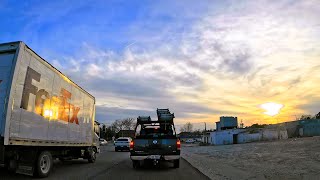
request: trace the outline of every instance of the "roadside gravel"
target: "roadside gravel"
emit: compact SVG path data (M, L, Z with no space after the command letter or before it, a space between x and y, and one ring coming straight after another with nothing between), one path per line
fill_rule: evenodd
M182 150L182 157L186 160L201 172L212 179L319 179L320 175L320 137L311 137L307 138L291 139L279 141L265 142L232 145L214 146L184 146Z

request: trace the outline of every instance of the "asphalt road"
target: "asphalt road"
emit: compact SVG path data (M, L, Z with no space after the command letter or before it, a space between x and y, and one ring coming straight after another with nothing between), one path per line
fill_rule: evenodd
M137 179L142 180L163 179L167 180L176 179L182 180L189 179L205 180L209 179L194 168L187 162L183 159L181 159L180 164L180 168L176 169L173 168L173 164L168 162L161 163L158 167L154 166L151 164L146 164L142 167L138 169L133 169L131 161L129 157L129 152L114 152L114 149L112 145L108 145L101 148L102 152L98 155L97 160L94 164L89 164L84 160L75 160L63 162L58 161L58 160L54 162L54 168L52 172L48 178L44 178L47 180L56 179L94 179L92 180L99 179L117 180L126 179L133 180ZM0 179L33 179L32 177L18 174L13 174L9 173L6 169L0 167Z

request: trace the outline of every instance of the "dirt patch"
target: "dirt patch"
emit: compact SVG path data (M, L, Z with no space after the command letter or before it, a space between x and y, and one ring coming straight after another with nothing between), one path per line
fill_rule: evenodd
M183 157L207 176L213 179L316 179L320 177L320 137L312 137L308 138L291 139L269 142L263 142L233 145L207 146L183 147L182 152Z

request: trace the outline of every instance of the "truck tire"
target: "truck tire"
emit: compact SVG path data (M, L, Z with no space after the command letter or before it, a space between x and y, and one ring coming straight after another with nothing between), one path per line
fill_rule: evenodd
M39 155L36 162L35 171L35 175L41 178L47 177L50 173L53 167L53 161L51 153L48 151L42 151Z
M140 162L136 160L132 160L132 164L134 169L138 169L140 166Z
M94 163L96 160L96 154L95 149L94 151L93 149L89 151L88 158L88 162L90 163Z
M11 159L11 161L10 159L8 163L7 161L7 168L10 173L15 173L17 168L17 160Z
M117 147L115 147L115 152L118 152L119 151Z
M178 159L179 160L174 160L174 168L179 168L180 164L180 160Z

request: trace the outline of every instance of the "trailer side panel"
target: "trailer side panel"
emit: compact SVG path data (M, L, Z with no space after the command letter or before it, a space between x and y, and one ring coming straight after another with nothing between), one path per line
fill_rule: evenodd
M90 146L93 142L93 136L94 106L95 102L94 97L83 90L44 60L25 45L21 43L18 57L13 79L14 84L12 84L10 99L12 103L11 113L7 113L7 122L8 130L7 139L8 145L55 146Z

